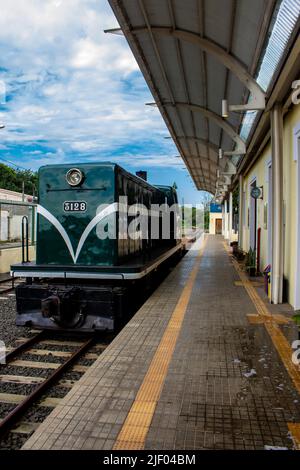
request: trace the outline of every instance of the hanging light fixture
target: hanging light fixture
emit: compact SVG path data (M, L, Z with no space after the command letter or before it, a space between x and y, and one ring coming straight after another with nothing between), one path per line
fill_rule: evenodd
M228 102L227 99L223 99L222 102L222 117L224 118L228 118L229 114L228 106Z

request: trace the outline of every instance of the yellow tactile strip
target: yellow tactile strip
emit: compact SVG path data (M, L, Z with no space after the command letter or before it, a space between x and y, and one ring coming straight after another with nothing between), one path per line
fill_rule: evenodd
M148 432L163 385L174 350L191 295L194 283L199 269L201 257L206 243L206 238L197 257L193 268L186 284L178 301L159 345L155 353L133 404L129 412L113 448L115 450L143 449Z
M260 315L256 314L247 314L247 318L250 324L263 324L264 322L264 320Z
M237 261L233 259L233 264L247 292L254 304L261 320L270 336L275 347L280 356L282 361L290 376L299 394L300 392L300 367L292 362L292 357L293 351L287 339L279 328L278 324L283 322L282 316L271 314L268 308L255 289L245 273L241 270ZM259 323L256 319L255 323ZM224 248L228 251L227 247Z
M294 423L288 423L288 428L290 432L292 438L296 449L299 450L300 450L300 424Z
M263 316L258 314L247 314L247 318L250 324L264 324L265 320ZM287 324L291 322L292 320L288 318L283 315L279 314L273 314L273 321L280 325L281 324Z
M251 281L251 285L254 287L259 287L263 284L261 282ZM235 281L234 284L236 286L244 286L242 281Z

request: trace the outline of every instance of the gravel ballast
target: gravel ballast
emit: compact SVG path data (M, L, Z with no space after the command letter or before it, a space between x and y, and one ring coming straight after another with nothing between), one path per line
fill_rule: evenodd
M43 342L32 346L33 349L46 350L50 352L47 354L31 354L30 349L21 353L16 359L20 359L26 361L48 363L63 364L67 358L54 355L56 351L67 352L71 353L77 350L77 346L68 344L68 340L75 341L81 341L87 338L73 334L66 334L59 332L49 332L49 338L66 344L46 344L48 334ZM31 328L19 327L15 325L16 315L16 308L15 297L11 296L0 299L0 340L3 341L6 347L15 347L21 344L15 341L21 338L29 338L36 334ZM64 387L63 385L53 384L51 388L45 392L39 401L24 413L21 421L29 423L41 423L49 414L54 409L51 407L38 406L39 402L48 397L58 398L62 398L70 391L70 387ZM53 369L47 369L31 367L23 367L12 364L1 367L1 375L8 375L24 376L46 378L53 374ZM29 395L39 384L29 384L6 382L4 380L0 382L0 393L5 394L10 394ZM10 432L0 440L0 449L20 449L30 435L13 432ZM64 373L61 379L70 381L74 383L84 374L76 371L71 368ZM0 401L0 420L15 408L16 404L11 404ZM90 366L94 361L83 356L75 364ZM104 335L104 343L110 343ZM97 352L92 347L90 352Z
M16 326L16 300L14 296L7 297L3 295L4 299L0 299L0 340L4 342L5 346L9 346L13 345L16 340L21 337L29 337L33 335L30 328Z

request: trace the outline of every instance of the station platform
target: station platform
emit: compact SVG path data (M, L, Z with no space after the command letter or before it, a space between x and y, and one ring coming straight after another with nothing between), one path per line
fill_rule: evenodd
M193 450L198 449L297 449L300 441L300 368L292 362L292 341L298 338L298 330L292 319L293 313L288 305L271 306L265 296L261 282L251 282L231 256L222 236L207 236L199 240L107 348L25 444L23 449L107 449Z

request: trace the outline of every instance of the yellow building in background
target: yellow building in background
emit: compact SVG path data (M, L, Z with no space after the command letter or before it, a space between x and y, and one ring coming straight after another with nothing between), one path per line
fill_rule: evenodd
M209 233L215 235L222 234L223 225L222 214L222 209L221 205L212 203L211 205L210 203L209 225Z
M283 152L282 156L283 182L283 299L289 302L295 309L300 308L300 265L299 261L300 247L300 232L298 228L300 223L299 209L300 175L300 106L291 104L283 118ZM273 244L272 235L273 212L272 207L272 190L276 193L277 188L273 187L272 174L272 149L270 139L266 144L258 158L240 180L242 184L242 205L240 230L242 230L241 247L246 253L251 248L257 251L259 242L259 228L260 230L260 249L259 266L261 273L267 265L272 265L272 248ZM256 199L251 196L251 190L257 186L260 190L260 196Z

